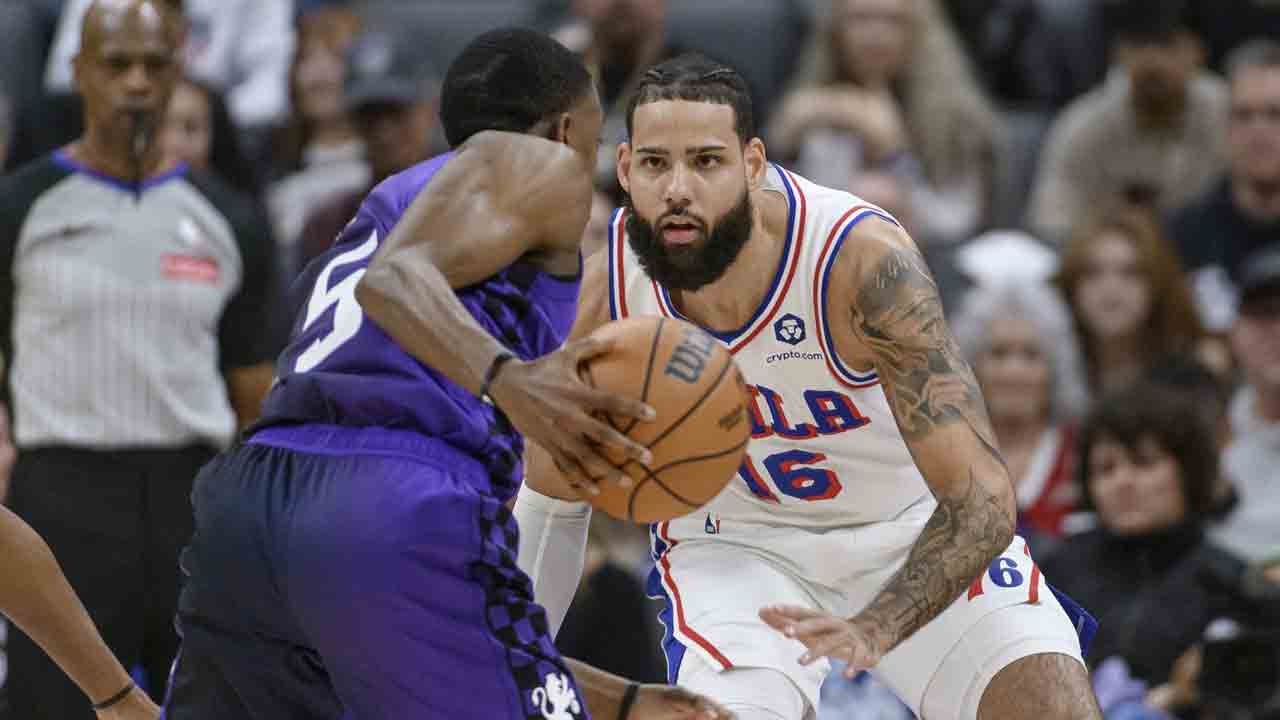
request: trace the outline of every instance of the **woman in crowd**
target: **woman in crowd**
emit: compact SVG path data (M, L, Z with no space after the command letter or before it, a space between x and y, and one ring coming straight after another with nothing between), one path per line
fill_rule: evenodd
M1129 384L1170 353L1200 351L1203 334L1183 275L1154 215L1141 208L1121 207L1084 222L1064 248L1057 282L1070 306L1086 361L1087 377L1093 388L1102 392Z
M1063 533L1063 520L1074 510L1077 499L1073 477L1075 466L1075 427L1087 403L1081 356L1074 339L1068 310L1052 286L1030 279L991 285L979 284L967 294L952 325L981 385L993 426L1014 481L1018 501L1020 531L1039 551Z
M346 55L361 27L358 16L350 8L323 6L303 15L298 22L299 44L290 73L291 114L287 123L277 134L275 143L274 174L278 179L268 190L268 203L276 236L282 247L282 257L291 258L294 245L309 214L325 201L345 193L366 188L370 181L370 169L365 159L365 149L346 110L343 89L346 72Z
M240 192L258 199L259 180L254 168L240 148L237 132L223 97L205 84L190 78L186 78L177 84L172 95L161 136L162 147L170 161L184 162L194 169L211 173Z
M1160 383L1143 381L1102 396L1082 426L1078 483L1084 505L1096 511L1097 528L1074 536L1040 562L1046 579L1088 609L1100 623L1086 659L1094 666L1112 656L1125 660L1135 677L1151 686L1167 681L1178 657L1197 640L1222 601L1201 578L1207 550L1202 529L1212 503L1219 458L1213 434L1189 395Z
M869 199L880 193L900 204L890 210L907 213L914 219L916 236L931 240L956 240L969 237L988 220L996 183L999 125L994 109L982 91L959 44L934 0L830 0L827 19L820 21L796 77L769 126L770 153L818 182L848 189ZM893 190L905 184L905 198Z

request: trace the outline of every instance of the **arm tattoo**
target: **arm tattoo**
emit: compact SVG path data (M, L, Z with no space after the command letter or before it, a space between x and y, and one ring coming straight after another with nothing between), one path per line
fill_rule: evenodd
M851 317L855 334L877 355L877 367L900 429L909 446L944 428L968 428L988 457L1007 472L997 446L978 383L947 325L935 284L921 256L913 249L893 248L881 259L859 289ZM942 612L1011 541L1014 530L1007 508L1007 498L1000 497L980 476L995 465L985 462L956 468L956 475L937 496L938 505L901 568L857 619L885 652Z
M1012 540L1013 530L1003 503L977 480L974 470L969 468L967 488L960 494L938 497L938 505L910 552L901 570L894 575L866 609L859 614L859 624L875 638L877 646L886 652L933 619L950 605Z
M851 311L854 333L878 357L877 365L903 436L909 441L925 437L938 427L955 422L966 423L988 451L1002 464L977 380L962 356L959 346L947 326L937 288L922 258L914 250L894 248L882 259L857 293L857 302Z

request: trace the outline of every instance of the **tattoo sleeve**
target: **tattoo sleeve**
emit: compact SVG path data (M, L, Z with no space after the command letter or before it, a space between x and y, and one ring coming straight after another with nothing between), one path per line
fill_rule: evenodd
M978 384L945 320L937 288L921 256L912 248L892 247L863 275L851 313L854 334L877 355L877 369L900 430L939 504L908 555L904 565L855 621L873 636L884 653L941 613L1013 539L1012 490L1006 466L998 450Z

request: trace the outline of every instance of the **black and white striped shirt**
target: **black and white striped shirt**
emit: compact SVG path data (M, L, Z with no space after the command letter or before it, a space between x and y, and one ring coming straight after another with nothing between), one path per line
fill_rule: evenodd
M270 361L275 260L268 226L251 203L219 182L181 167L136 187L86 169L57 152L0 179L0 349L6 359L4 393L11 407L17 447L66 446L95 448L174 447L199 442L224 445L234 433L235 420L222 375L223 370Z

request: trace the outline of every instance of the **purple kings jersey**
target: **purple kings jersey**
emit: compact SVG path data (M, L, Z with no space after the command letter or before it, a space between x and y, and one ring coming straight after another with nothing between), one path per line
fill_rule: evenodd
M380 241L385 239L418 193L452 155L446 153L385 180L373 190L328 252L312 262L298 281L307 300L299 310L290 343L278 360L274 385L264 405L263 417L258 426L314 423L353 427L382 427L412 430L444 441L484 462L490 471L494 493L503 498L514 492L522 443L505 418L475 396L415 359L364 315L353 293ZM558 278L519 260L483 282L455 291L476 321L521 359L530 360L559 348L568 333L575 313L580 278Z

